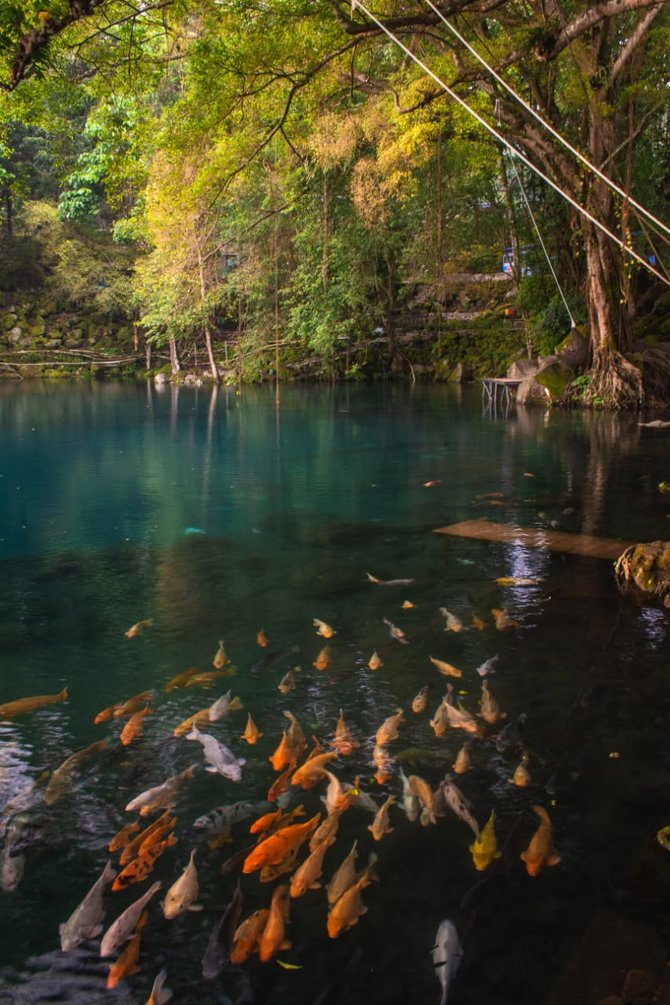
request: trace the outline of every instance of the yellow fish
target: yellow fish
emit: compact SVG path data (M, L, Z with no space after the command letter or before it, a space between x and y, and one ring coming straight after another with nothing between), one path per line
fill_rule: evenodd
M241 737L246 740L249 744L255 744L263 735L254 722L250 713L248 713L248 721L244 732Z
M477 871L484 871L490 864L495 859L500 857L500 853L497 849L497 844L495 832L495 810L492 810L489 818L479 836L470 847L474 865Z
M313 618L313 625L318 628L316 634L328 639L330 639L337 632L332 627L323 621L317 618Z

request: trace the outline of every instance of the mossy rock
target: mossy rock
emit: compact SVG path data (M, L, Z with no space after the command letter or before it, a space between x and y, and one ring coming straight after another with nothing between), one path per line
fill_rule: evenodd
M550 402L555 403L560 400L567 387L574 379L575 374L571 369L559 363L552 363L537 373L535 379L542 387L546 388Z
M647 599L658 599L666 608L670 608L670 542L657 541L651 543L634 545L626 550L617 561L615 571L618 587L623 593L640 595Z

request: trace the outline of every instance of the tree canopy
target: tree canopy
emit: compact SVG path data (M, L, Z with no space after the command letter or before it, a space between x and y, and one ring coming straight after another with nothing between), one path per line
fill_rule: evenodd
M6 2L0 15L0 177L6 231L20 202L28 197L36 160L25 156L27 135L52 150L48 185L57 195L62 218L93 219L139 249L131 299L146 330L157 342L202 338L213 375L218 376L217 343L233 337L251 372L274 354L285 363L313 353L328 370L349 346L379 330L391 341L402 293L412 282L438 283L447 272L495 272L507 244L516 248L515 267L531 323L557 334L548 307L570 328L560 297L522 275L519 245L538 242L523 203L530 203L574 316L584 322L591 349L592 397L632 406L644 396L639 369L631 359L647 292L662 288L626 250L626 245L662 274L668 230L634 208L637 202L663 221L668 196L668 4L641 0L610 0L594 5L554 0L454 0L446 3L378 1L373 6L325 0L156 0L56 0L49 4ZM550 189L478 124L434 78L441 80L555 185ZM616 192L538 121L543 118L587 160L617 184ZM472 55L473 50L496 70L495 77ZM472 47L469 51L451 28L452 24ZM521 105L500 80L525 99Z

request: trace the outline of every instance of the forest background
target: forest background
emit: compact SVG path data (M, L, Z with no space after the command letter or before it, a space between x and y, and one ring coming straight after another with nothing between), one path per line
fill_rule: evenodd
M585 359L569 394L589 404L634 408L670 398L670 293L663 264L670 174L668 131L670 34L669 3L610 0L595 5L551 0L454 0L441 4L377 1L371 13L333 0L53 0L5 0L0 11L0 373L13 376L107 372L206 371L211 378L233 380L304 376L360 379L390 374L438 376L501 374L516 357L550 354L575 324L585 336ZM524 100L618 186L618 193L573 155L469 53L448 27L453 24ZM550 188L458 105L414 60L419 59L554 183ZM551 266L543 257L529 207L548 250Z

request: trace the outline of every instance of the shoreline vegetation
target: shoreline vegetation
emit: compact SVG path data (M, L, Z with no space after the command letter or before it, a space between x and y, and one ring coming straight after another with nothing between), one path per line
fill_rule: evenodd
M47 9L34 0L7 0L0 29L0 372L7 378L131 374L237 383L270 380L459 380L508 376L522 380L517 401L623 410L658 409L670 406L670 272L663 261L669 244L667 130L670 96L667 51L670 5L646 0L523 8L509 0L484 9L474 0L448 5L383 3L373 16L363 4L184 0L130 6L123 0L57 0Z

